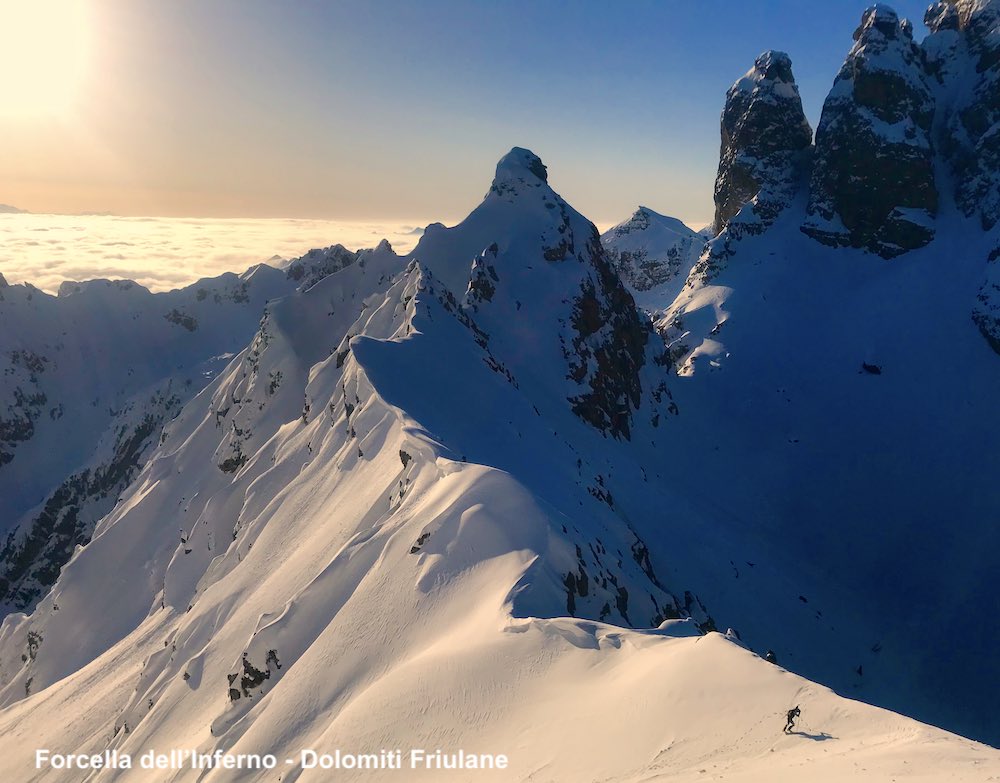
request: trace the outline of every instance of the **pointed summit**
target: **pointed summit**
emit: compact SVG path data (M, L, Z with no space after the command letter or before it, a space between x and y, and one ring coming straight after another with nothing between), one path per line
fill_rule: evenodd
M497 164L495 177L491 187L491 192L504 195L518 190L519 186L530 186L539 187L547 182L547 170L541 159L527 148L513 147Z
M548 186L546 168L538 156L524 148L514 148L499 161L494 182L483 201L457 226L430 225L412 253L457 300L462 296L483 335L489 335L489 350L512 357L505 363L523 391L535 388L547 398L559 400L561 416L567 400L576 416L612 438L629 439L634 427L656 426L657 414L638 416L663 402L664 414L670 404L662 390L652 399L656 383L640 381L640 375L652 362L655 352L648 340L650 329L620 279L595 226ZM678 224L670 235L675 242L683 228ZM642 220L657 217L647 209Z
M548 185L546 167L539 156L526 148L514 147L499 159L491 185L482 202L458 225L450 227L437 223L428 225L410 256L419 260L430 268L435 276L454 292L462 293L468 285L471 261L494 241L503 249L509 244L521 245L528 234L542 239L545 260L552 261L564 256L578 246L583 247L594 229L588 221L575 213L579 220L571 219L570 208ZM524 248L520 256L522 264L534 254L534 246Z
M756 197L763 196L753 210L757 217L766 222L771 221L787 199L778 197L779 204L767 204L769 191L786 191L797 178L796 169L802 152L812 143L812 132L803 112L801 100L792 72L790 57L783 52L767 51L759 56L750 70L729 89L722 118L720 163L715 189L716 214L714 231L721 232L744 206Z
M706 239L678 219L660 214L641 205L630 218L614 226L602 235L601 240L610 262L629 290L638 305L648 310L656 310L673 300L704 247Z

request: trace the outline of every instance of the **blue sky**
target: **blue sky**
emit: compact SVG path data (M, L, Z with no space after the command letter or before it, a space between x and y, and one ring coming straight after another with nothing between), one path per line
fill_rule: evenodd
M866 2L812 2L792 0L668 2L408 2L217 0L71 0L87 4L89 53L73 108L57 116L0 115L0 128L15 154L0 161L0 200L38 211L108 210L128 214L315 217L376 220L457 219L472 207L487 189L495 162L511 145L529 146L548 163L552 184L574 205L598 223L616 222L641 203L696 224L708 221L719 142L718 122L726 90L768 47L789 51L810 121L815 124ZM925 1L894 3L894 8L915 21L919 37Z

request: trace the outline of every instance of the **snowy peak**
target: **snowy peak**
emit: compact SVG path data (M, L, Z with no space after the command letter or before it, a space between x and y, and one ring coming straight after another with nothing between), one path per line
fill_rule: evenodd
M930 4L925 15L925 23L932 33L948 30L965 30L977 28L984 30L995 24L1000 14L1000 4L995 0L945 0Z
M883 4L876 4L865 11L858 27L853 34L855 44L848 55L847 62L855 61L865 72L878 71L892 73L918 87L921 80L919 65L919 49L913 41L913 24L908 19L900 19L894 10ZM899 98L908 96L889 96ZM871 108L878 108L873 104Z
M516 148L497 165L497 177L483 202L464 220L452 228L430 225L411 255L434 274L442 284L476 310L475 320L484 333L497 336L492 349L509 358L505 366L545 405L557 405L564 413L567 400L573 412L603 433L627 439L657 383L641 381L642 367L652 360L653 347L646 344L651 329L638 314L634 301L623 285L594 225L550 188L542 161L530 151Z
M480 205L455 227L446 227L439 223L430 224L409 256L425 264L452 292L461 293L467 288L472 259L493 243L506 253L506 263L533 269L535 262L554 262L573 254L586 240L591 224L571 208L548 184L546 168L539 157L529 150L515 147L500 159L490 188ZM539 245L539 241L543 258L536 258Z
M660 214L644 206L639 206L630 218L618 224L609 230L605 235L620 238L632 233L650 230L666 231L681 236L687 236L695 232L678 219Z
M780 95L783 91L787 98L790 92L798 93L791 67L791 59L787 53L773 50L769 50L758 56L753 66L742 79L737 82L733 88L743 92L751 92L755 90L761 90L764 85L762 92L765 99L776 92ZM772 85L763 84L769 82L779 82L786 85L786 89L782 90Z
M602 235L601 241L613 266L639 306L649 310L656 310L663 307L675 297L705 245L705 237L675 218L662 215L641 205L630 218L616 225Z
M932 34L947 31L957 31L964 26L957 4L953 2L936 2L931 4L925 12L924 23Z
M912 40L912 25L907 19L901 22L895 10L885 4L877 3L864 11L860 25L854 32L853 37L855 41L859 41L867 35L869 44L876 40L873 33L877 33L887 40L893 40L901 34Z
M57 297L62 298L78 295L98 297L109 294L113 295L119 292L131 292L141 295L150 295L150 291L143 286L134 281L126 279L109 280L105 279L94 279L86 281L62 281L57 291Z
M547 183L547 169L539 157L529 150L515 146L497 164L495 177L490 191L501 194L518 184L533 185L537 187L539 183Z

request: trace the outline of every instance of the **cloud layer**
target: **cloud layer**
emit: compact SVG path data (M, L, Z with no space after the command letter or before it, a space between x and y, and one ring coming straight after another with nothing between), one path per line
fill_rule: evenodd
M399 253L410 250L419 238L420 229L414 225L285 219L210 219L0 214L0 271L9 283L28 282L46 291L55 292L61 282L105 278L130 278L154 291L169 290L227 271L241 272L249 266L276 256L295 258L310 249L340 243L351 249L372 247L385 237Z

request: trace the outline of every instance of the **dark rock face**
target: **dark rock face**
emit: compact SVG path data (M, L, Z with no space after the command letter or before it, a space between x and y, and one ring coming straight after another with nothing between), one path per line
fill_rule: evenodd
M804 153L812 143L812 131L805 117L788 54L768 50L757 58L752 69L728 90L721 126L722 141L719 168L715 188L715 232L721 232L745 204L753 202L753 215L766 227L786 204L797 180Z
M617 438L630 439L631 410L640 408L642 391L639 373L645 359L645 347L651 328L640 319L634 301L615 272L602 247L596 228L591 226L592 234L586 246L584 258L589 261L594 270L581 282L579 294L574 298L571 324L575 333L569 344L563 343L563 351L569 365L569 377L586 389L569 400L576 415L596 428Z
M996 353L1000 355L1000 247L996 247L988 257L986 277L978 292L972 315L972 319L989 345Z
M930 32L922 45L930 72L941 95L939 150L951 171L956 207L969 218L977 219L985 230L994 229L1000 221L1000 108L1000 3L995 0L952 0L933 4L924 18ZM985 276L972 308L972 319L992 349L1000 354L1000 247L988 254Z
M932 33L923 44L930 66L939 83L950 93L957 93L957 99L948 116L942 149L954 172L956 204L968 216L978 215L984 228L991 229L1000 219L1000 135L994 130L1000 118L1000 4L981 0L954 0L936 3L929 8L925 20Z
M466 293L466 303L474 309L478 309L478 303L484 301L488 302L492 300L499 278L495 266L496 259L499 251L496 243L492 243L485 251L476 257L473 262L468 289Z
M935 108L922 50L914 43L912 25L881 4L866 10L854 35L855 43L839 73L825 103L816 138L815 161L810 185L809 216L802 231L825 244L865 248L887 259L927 244L933 238L938 199L934 176L931 130Z
M718 276L734 252L733 246L745 236L757 235L765 231L791 202L808 167L811 156L812 131L805 117L788 55L781 52L768 51L759 56L750 71L728 90L721 126L722 143L715 192L716 213L714 224L715 238L709 242L687 280L708 282Z

